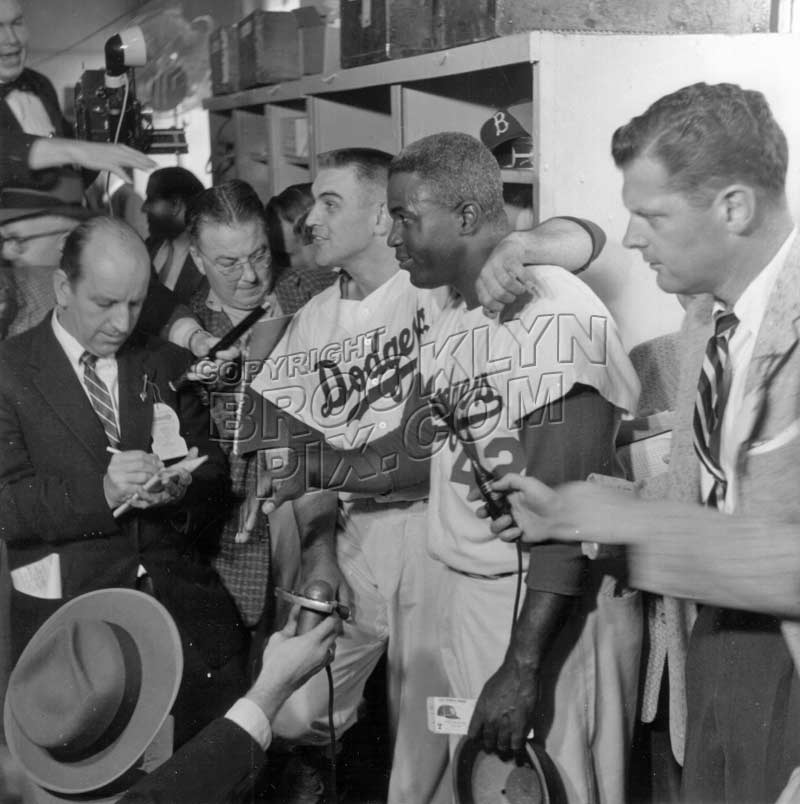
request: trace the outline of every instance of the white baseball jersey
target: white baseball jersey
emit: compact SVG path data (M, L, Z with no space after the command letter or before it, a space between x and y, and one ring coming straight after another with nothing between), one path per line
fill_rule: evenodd
M431 383L435 401L450 415L455 433L438 445L432 461L429 516L429 550L445 564L460 571L486 575L516 571L516 546L497 539L475 512L481 503L467 502L467 492L476 485L467 449L473 449L479 463L490 470L525 472L527 461L519 436L519 425L525 417L538 413L552 421L560 415L559 401L578 383L594 387L608 401L624 412L634 412L639 392L639 382L618 335L609 311L586 284L560 268L545 266L536 273L541 296L529 302L517 317L505 323L484 317L480 309L468 310L460 296L452 295L429 333L434 342L423 346L420 361L423 378Z
M309 425L321 431L334 446L345 449L356 447L398 428L403 410L403 404L418 370L420 343L428 338L431 325L438 315L447 293L413 288L405 272L399 271L362 301L343 299L338 282L316 295L298 312L252 384L253 390Z

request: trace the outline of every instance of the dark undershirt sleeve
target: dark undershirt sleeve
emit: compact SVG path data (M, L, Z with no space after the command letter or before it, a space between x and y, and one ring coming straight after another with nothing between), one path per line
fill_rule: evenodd
M528 456L527 474L551 486L574 480L584 480L590 473L615 474L615 452L614 445L619 417L619 412L594 389L584 385L577 385L563 400L562 412L558 421L552 421L538 411L525 418L520 435ZM531 547L527 584L530 589L564 595L575 596L581 593L585 572L585 559L578 544L544 543Z

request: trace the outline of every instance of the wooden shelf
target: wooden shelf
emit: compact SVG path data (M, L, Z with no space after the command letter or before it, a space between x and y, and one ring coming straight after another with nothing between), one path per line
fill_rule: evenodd
M534 168L518 168L514 169L501 169L502 182L506 183L530 184L534 182L536 174Z

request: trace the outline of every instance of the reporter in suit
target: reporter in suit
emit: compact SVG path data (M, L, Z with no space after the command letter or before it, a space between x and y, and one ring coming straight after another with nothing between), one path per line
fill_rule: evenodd
M183 685L175 707L178 745L221 712L244 688L245 635L233 604L206 558L217 539L216 523L226 514L228 498L227 464L213 437L208 412L194 392L174 393L168 385L192 361L189 353L154 337L142 335L135 328L150 276L149 258L143 242L131 228L117 220L101 217L86 220L69 234L55 279L57 306L37 327L0 344L0 536L7 542L12 579L11 625L14 656L18 655L38 626L65 601L88 591L110 587L150 586L177 621L187 661ZM192 448L209 458L192 476L182 471L155 491L145 492L142 485L172 457ZM138 494L130 511L115 519L113 509Z
M168 713L180 683L183 661L180 638L169 612L149 595L126 589L108 589L85 594L64 605L42 625L24 651L12 674L3 715L9 750L25 776L30 799L41 804L72 801L97 802L121 799L126 804L151 804L184 801L194 804L221 804L248 790L265 763L265 752L271 741L271 722L290 693L332 660L342 624L335 613L302 634L297 633L299 607L294 608L284 629L272 636L263 651L260 673L248 692L170 758Z
M664 291L694 296L688 304L669 471L668 501L648 505L585 485L568 486L556 494L526 481L525 497L538 513L550 517L549 538L633 544L628 555L631 581L645 588L705 602L685 643L677 600L665 607L671 682L671 736L676 757L683 755L682 684L685 658L686 724L683 788L686 801L775 801L800 761L800 679L790 652L796 647L796 629L778 618L798 615L797 568L800 537L800 417L800 240L785 197L788 144L763 95L731 84L694 84L662 98L613 134L612 154L624 177L623 200L631 215L623 244L641 251ZM524 517L524 505L515 497L518 517ZM515 479L507 479L498 488L514 488ZM698 544L682 555L689 539Z

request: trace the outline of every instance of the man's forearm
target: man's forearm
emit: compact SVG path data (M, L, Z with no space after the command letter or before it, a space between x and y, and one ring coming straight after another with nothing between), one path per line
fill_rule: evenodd
M357 450L337 451L323 439L315 443L306 445L306 456L310 486L331 491L365 493L378 495L418 486L429 477L429 454L422 450L410 449L399 432L389 434Z
M421 443L419 438L412 438L406 425L357 449L336 449L326 439L324 434L277 407L269 399L261 398L258 415L248 414L249 437L239 437L239 451L245 453L258 449L266 450L267 462L274 479L285 483L289 481L294 489L305 490L311 488L378 495L421 485L428 477L431 444Z
M759 611L786 617L800 618L800 524L727 516L698 506L665 502L637 503L633 511L642 516L630 516L630 527L622 517L620 540L629 539L632 543L628 550L629 583L633 586L649 591L737 609Z
M338 496L334 493L321 491L304 495L293 502L293 510L298 529L303 559L313 565L320 561L336 560L335 545L335 532L338 509Z
M554 640L570 613L574 601L574 597L528 589L520 614L514 626L505 659L506 663L512 662L521 672L538 672Z
M588 266L600 253L605 243L605 235L601 228L589 221L564 217L554 217L543 222L534 229L512 233L508 237L518 239L523 251L523 261L527 264L552 264L561 266L572 272L577 272Z

